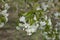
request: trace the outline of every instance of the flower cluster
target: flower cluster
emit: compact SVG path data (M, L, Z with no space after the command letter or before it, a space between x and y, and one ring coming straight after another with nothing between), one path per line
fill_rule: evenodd
M8 4L6 3L4 7L4 11L3 9L0 13L0 27L3 27L4 25L8 20L8 17L9 13L8 15L7 11L9 8Z
M59 19L60 15L60 13L58 12L56 12L54 13L55 19Z
M19 23L19 26L16 27L17 30L23 29L24 30L27 32L27 35L32 35L32 33L36 32L37 28L38 28L39 24L36 22L31 25L30 24L26 22L26 20L24 16L23 16L19 18L19 21L24 23ZM20 28L19 29L19 27L20 27Z
M52 15L51 17L48 15L50 11L51 10L47 9L52 7L50 6L54 7L53 5L49 6L49 5L44 2L43 3L42 2L40 6L36 6L39 4L37 3L36 2L34 6L33 4L33 6L32 10L31 10L27 12L18 14L19 16L19 22L17 27L15 28L18 30L22 29L23 30L27 32L27 35L32 35L32 33L36 32L37 30L41 30L40 31L42 35L44 40L46 39L47 40L53 40L58 39L59 40L59 36L58 38L59 34L58 29L53 27L52 18L51 20ZM57 18L60 16L60 15L57 11L54 15L56 19ZM53 0L51 0L51 1L52 1ZM50 1L49 0L49 2L50 2ZM60 25L60 24L59 23L59 25ZM57 26L57 25L56 24L56 26Z
M41 7L42 6L42 8L41 8L38 5L35 10L34 9L28 12L22 14L21 12L19 17L19 23L18 26L16 27L17 30L20 30L20 29L25 30L27 32L27 35L32 35L32 33L36 32L39 27L42 26L46 25L46 22L41 21L41 19L44 19L44 18L41 18L44 17L44 14L43 13L44 13L44 11L46 11L48 6L47 4L45 5L45 3L42 3ZM51 25L51 22L50 19L48 20L49 21L49 24L48 25ZM47 17L45 16L46 18L45 19L47 21ZM34 6L36 6L35 4ZM40 22L40 23L39 23ZM41 25L40 24L41 24ZM40 26L39 25L40 25Z

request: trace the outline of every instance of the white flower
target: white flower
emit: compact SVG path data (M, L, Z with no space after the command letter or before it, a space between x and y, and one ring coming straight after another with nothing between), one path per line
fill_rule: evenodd
M54 13L55 19L59 19L60 13L59 12L55 12L57 13Z
M47 20L47 16L45 14L45 20Z
M4 26L4 23L0 23L0 28Z
M38 25L40 24L36 24L36 27L40 26Z
M27 32L27 35L33 35L31 34L37 30L33 28L29 29L24 30Z
M36 32L37 28L35 25L30 28L32 33Z
M6 21L5 22L9 21L8 20L7 16L6 18L5 16Z
M23 16L19 18L20 21L25 23L26 21L25 22L25 17Z
M29 28L31 26L27 23L24 24L25 28Z
M11 7L9 6L8 6L7 2L5 5L5 9L9 9Z
M44 3L42 3L42 7L44 10L45 11L47 9L48 5Z
M32 28L31 30L33 31L30 32L34 33L32 32L36 32L36 29Z
M6 17L8 17L9 13L8 15L7 10L4 10L1 12L3 16L4 15Z
M25 31L28 33L32 32L31 31L31 29L26 29Z
M2 13L2 14L6 14L7 12L7 10L3 10Z
M8 15L10 14L7 13L8 5L9 4L5 4L5 8L7 8L0 12L5 18L7 20L5 22L9 21L8 20ZM4 22L2 23L0 23L0 27L3 27L4 26Z
M48 19L48 23L49 21L48 25L52 25L51 20L52 19Z
M0 14L4 15L4 16L6 20L5 22L9 21L8 20L8 15L10 14L8 14L6 9L0 12L2 13Z
M57 12L53 14L55 15L53 16L58 17L59 13Z
M60 26L60 22L56 22L58 23L54 26Z
M34 14L34 20L37 20L36 16Z
M46 24L46 22L45 21L41 21L40 24L41 26L45 26Z
M39 7L37 7L36 10L41 10L41 8Z
M6 13L5 16L8 17L9 15L10 14Z
M8 15L7 10L4 10L0 13L5 17L6 21L5 22L9 21L8 20L8 16L9 14Z
M38 24L34 25L36 24L30 25L26 23L25 26L26 29L25 30L27 33L27 35L32 35L32 33L36 32L37 29L39 25Z

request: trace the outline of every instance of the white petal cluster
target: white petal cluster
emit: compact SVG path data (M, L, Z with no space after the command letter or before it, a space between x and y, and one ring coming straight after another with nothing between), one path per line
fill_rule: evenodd
M48 25L52 25L51 19L49 17L48 21Z
M9 8L8 4L5 4L4 8L5 6L5 9L4 10L0 12L0 14L2 14L5 18L6 19L5 24L8 20L8 17L9 13L8 15L7 11ZM4 22L1 22L0 25L0 27L3 27L4 26Z
M43 26L42 26L42 31L41 32L42 32L42 34L46 38L46 40L55 40L56 39L56 34L59 34L59 32L58 32L58 28L54 28L54 31L52 30L52 23L50 18L47 20L49 22L47 23L43 21L42 24L40 23L42 25L42 24L45 24L46 25L47 24L47 25L49 25L48 27L50 28L47 31L45 31L46 29L44 27L47 27L45 26L43 27ZM49 35L52 35L52 36L49 36ZM40 26L41 29L41 26ZM53 33L53 34L50 34ZM45 23L46 23L46 24ZM48 34L49 34L49 35Z
M55 19L58 19L58 16L60 16L60 13L59 12L55 12L57 13L54 13Z
M48 18L45 14L45 20L49 19Z
M41 30L45 29L46 25L52 26L52 24L51 19L46 16L48 15L45 15L44 18L43 22L41 19L40 22L40 29L43 29ZM50 28L52 28L51 26Z
M47 15L43 15L45 16L41 16L38 22L33 23L32 25L28 24L26 21L25 16L20 17L19 20L20 22L24 22L23 23L19 23L19 26L16 27L17 30L20 30L21 29L27 32L27 35L32 35L32 33L36 32L39 27L42 34L46 39L47 40L52 40L50 39L55 40L55 36L56 38L55 33L59 33L56 31L59 29L55 28L53 32L52 28L53 30L52 23L52 22L49 16L48 18ZM47 13L49 10L47 12L47 8L51 6L47 5L49 4L45 4L44 1L41 5L42 8L38 7L37 6L36 10L42 10L43 8L43 11ZM57 12L53 15L57 18L60 14L60 13ZM37 18L35 14L33 18L36 22L37 21ZM48 34L53 35L53 37L50 36L50 38ZM43 19L44 20L41 19L42 17ZM52 31L53 34L51 34ZM37 12L37 14L38 14L38 13ZM59 25L60 25L60 24L59 23Z
M39 25L37 23L36 25L34 24L30 26L30 24L26 23L24 24L20 24L20 27L23 27L23 31L24 29L27 33L27 35L32 35L32 33L36 32L37 29ZM20 30L20 28L18 26L16 29Z
M40 21L36 22L35 23L31 25L27 23L25 17L23 16L22 15L19 19L20 22L24 22L23 23L19 23L19 26L16 27L17 30L20 30L21 29L27 32L27 35L32 35L32 33L36 32L39 26L38 22L40 23L40 27L43 31L45 28L44 26L46 26L46 24L52 26L50 25L52 25L50 17L48 20L46 14L44 19L46 20L44 21ZM38 19L36 17L36 16L34 16L34 20ZM47 23L46 21L48 21L48 24ZM53 27L51 27L51 28L52 28Z
M36 32L37 28L38 28L39 24L35 23L31 25L27 23L26 24L26 20L24 16L23 16L19 18L19 21L24 23L25 24L19 23L19 26L16 27L17 30L22 29L27 32L27 35L32 35L32 33ZM35 18L34 18L35 20L37 19Z
M34 20L37 20L36 16L34 14Z
M41 26L45 26L46 24L46 22L45 21L41 21L40 24Z
M36 32L37 29L39 25L37 23L36 25L34 24L30 26L27 26L29 27L25 30L27 33L27 35L32 35L32 33Z
M5 9L7 9L7 11L10 7L7 2L5 5Z
M60 26L60 22L57 22L55 26L58 27L56 26Z
M23 16L19 18L20 21L25 23L25 21L26 21L24 16Z
M7 10L4 10L1 12L2 16L3 14L6 20L6 23L8 21L8 17L9 13L8 15Z
M43 2L42 5L43 10L46 11L49 6Z
M39 7L37 7L36 10L41 10L41 8Z

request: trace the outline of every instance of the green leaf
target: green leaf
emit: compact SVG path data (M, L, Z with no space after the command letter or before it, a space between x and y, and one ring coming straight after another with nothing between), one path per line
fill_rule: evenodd
M6 20L5 17L2 17L1 20L3 22L7 21Z
M27 0L25 1L32 2L37 2L39 0Z
M50 25L48 25L46 24L45 30L46 32L50 31Z
M20 11L20 13L18 13L18 15L19 17L24 16L25 12L24 11Z
M6 20L4 16L5 15L0 14L0 22L5 22Z

